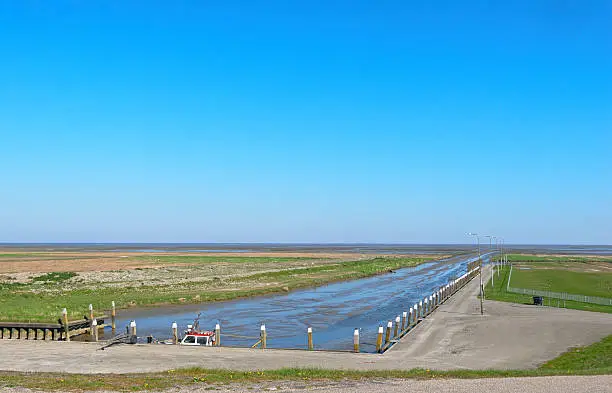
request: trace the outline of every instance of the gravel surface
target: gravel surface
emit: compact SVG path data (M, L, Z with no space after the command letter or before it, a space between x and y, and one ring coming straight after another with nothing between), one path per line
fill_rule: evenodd
M321 393L350 392L402 393L406 392L417 393L488 393L492 392L501 393L575 393L579 392L598 393L607 393L612 392L612 375L599 376L543 377L520 378L471 379L419 380L386 380L323 382L286 382L278 381L270 383L225 386L197 385L192 385L165 390L164 393L186 393L215 391L222 392L253 392L257 391L300 392L312 391ZM3 388L2 393L28 393L41 392L23 388Z

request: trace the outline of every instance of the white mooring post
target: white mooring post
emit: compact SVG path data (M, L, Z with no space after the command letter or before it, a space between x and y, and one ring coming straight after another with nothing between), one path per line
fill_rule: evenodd
M215 326L215 346L220 346L221 344L221 332L220 325L218 322Z
M354 347L354 351L355 353L359 353L359 329L355 328L353 338Z
M97 342L98 340L98 327L97 320L94 318L91 323L91 337L92 341Z
M265 324L262 324L260 328L261 342L261 349L266 349L267 344L267 340L266 329Z
M313 344L313 340L312 327L308 327L307 330L307 334L308 348L309 350L313 350L314 349Z
M133 336L137 336L137 331L135 319L130 322L130 334Z
M173 344L178 344L178 326L176 322L173 322L171 326L172 330L173 340Z

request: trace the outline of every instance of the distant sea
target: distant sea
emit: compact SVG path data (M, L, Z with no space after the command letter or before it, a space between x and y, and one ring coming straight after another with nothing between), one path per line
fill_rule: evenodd
M371 253L400 254L438 254L464 252L476 250L476 244L384 244L352 243L348 244L316 243L172 243L0 243L0 249L18 251L76 251L99 252L189 252L209 253L238 252L298 252L329 253L334 252L367 254ZM612 255L612 245L532 245L506 244L505 246L509 251L543 253ZM489 243L481 243L482 251L489 250Z

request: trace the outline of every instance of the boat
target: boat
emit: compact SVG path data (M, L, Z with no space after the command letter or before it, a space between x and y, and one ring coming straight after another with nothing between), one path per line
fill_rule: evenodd
M192 325L187 325L187 330L185 330L183 338L180 343L181 345L192 346L214 346L215 342L215 331L201 331L199 328L199 321L200 315L199 313Z

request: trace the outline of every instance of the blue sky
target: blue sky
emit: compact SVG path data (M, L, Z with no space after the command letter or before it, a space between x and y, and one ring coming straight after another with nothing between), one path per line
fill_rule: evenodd
M406 1L192 1L91 1L9 1L0 3L0 178L0 242L394 242L419 243L470 242L465 231L498 234L511 243L612 243L612 7L609 1Z

